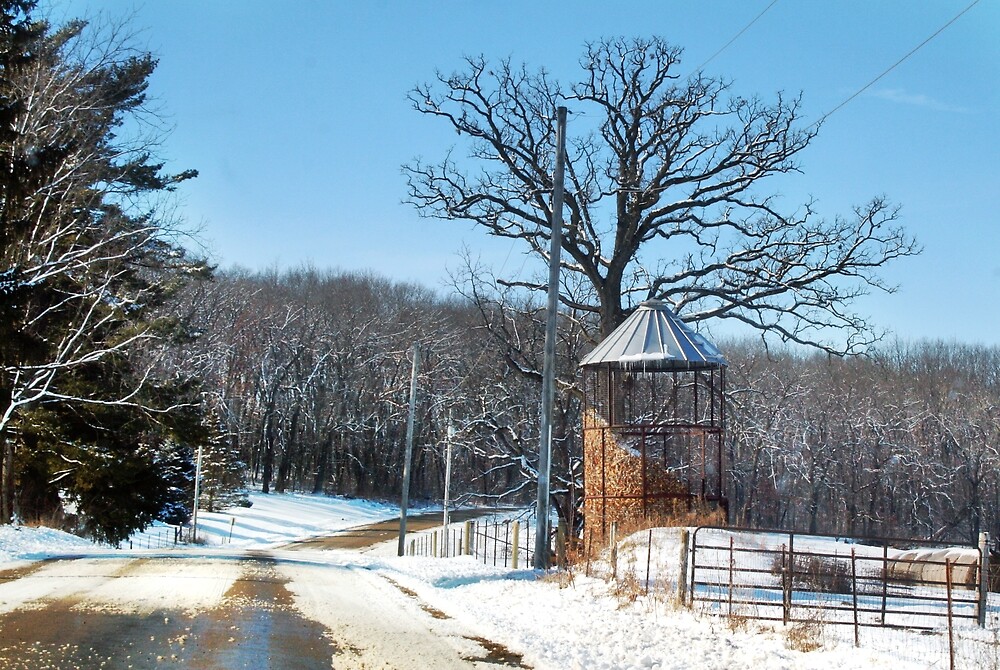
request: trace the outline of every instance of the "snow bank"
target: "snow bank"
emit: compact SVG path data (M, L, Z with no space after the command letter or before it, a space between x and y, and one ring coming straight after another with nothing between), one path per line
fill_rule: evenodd
M56 555L71 554L94 549L95 545L91 541L55 529L39 527L0 525L0 562L5 564L15 561L33 561Z

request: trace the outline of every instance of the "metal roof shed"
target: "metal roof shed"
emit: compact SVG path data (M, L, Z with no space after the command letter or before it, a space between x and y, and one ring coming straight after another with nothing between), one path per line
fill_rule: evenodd
M587 524L603 535L612 521L632 525L662 522L694 510L717 509L723 517L727 516L727 501L723 487L723 440L725 424L725 358L711 342L685 324L663 301L645 301L580 363L584 381L584 513Z
M661 300L649 300L644 302L614 331L581 361L580 366L585 367L603 364L624 368L663 369L707 369L724 367L728 364L715 345L689 327Z

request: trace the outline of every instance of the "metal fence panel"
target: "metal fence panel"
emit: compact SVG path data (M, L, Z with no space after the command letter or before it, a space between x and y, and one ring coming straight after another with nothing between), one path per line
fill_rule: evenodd
M892 538L851 538L771 531L701 527L694 531L691 544L690 587L691 600L722 614L785 622L812 622L915 629L934 629L947 625L947 619L977 621L982 559L979 548Z

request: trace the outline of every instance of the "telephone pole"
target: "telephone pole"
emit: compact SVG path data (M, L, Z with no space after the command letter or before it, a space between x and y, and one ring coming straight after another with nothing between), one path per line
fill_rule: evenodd
M549 539L550 493L552 431L552 408L554 403L555 375L556 325L559 290L559 272L564 184L565 137L567 109L561 105L557 110L556 158L553 179L553 189L550 228L550 248L547 317L545 335L541 405L538 474L538 492L536 512L536 531L533 567L542 570L549 568Z
M419 368L419 361L420 349L419 344L413 344L413 361L412 366L408 417L407 426L402 487L401 503L400 526L398 545L398 556L404 556L406 528L413 441L415 405L417 389L417 380Z

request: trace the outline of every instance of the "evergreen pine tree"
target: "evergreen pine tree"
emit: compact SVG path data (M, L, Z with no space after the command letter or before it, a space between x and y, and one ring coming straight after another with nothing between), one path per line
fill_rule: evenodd
M238 451L230 445L223 430L217 428L203 446L202 463L202 479L200 489L200 505L207 511L214 512L238 505L249 506L249 501L247 496L246 465L240 459Z
M24 519L58 519L64 507L77 514L82 528L97 539L117 543L157 517L183 518L191 447L204 438L196 383L157 363L165 346L190 336L184 323L164 309L175 292L192 277L205 275L206 267L174 244L156 213L157 196L195 173L164 174L143 143L131 143L135 128L129 126L143 110L148 79L156 64L152 57L117 41L116 34L92 34L85 23L75 21L57 29L31 20L32 2L0 0L0 197L0 444L4 470L0 495L0 522L10 522L17 510Z

